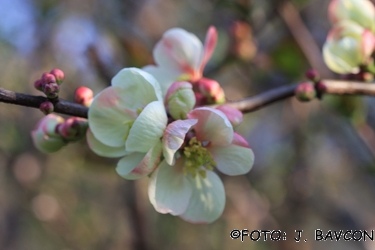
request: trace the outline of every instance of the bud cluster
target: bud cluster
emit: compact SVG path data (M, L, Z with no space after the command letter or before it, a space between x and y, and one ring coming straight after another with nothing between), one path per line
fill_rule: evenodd
M340 74L356 75L365 72L375 73L373 69L374 61L372 57L375 47L375 9L373 4L368 0L332 0L329 6L329 17L333 25L333 27L329 33L323 48L323 53L324 59L328 67L333 71ZM365 79L370 79L367 75Z
M34 144L41 152L46 153L51 153L55 152L59 150L64 146L71 142L77 141L81 139L85 136L88 125L87 120L82 118L76 117L72 117L65 120L60 116L49 114L42 118L36 126L32 133L32 137Z

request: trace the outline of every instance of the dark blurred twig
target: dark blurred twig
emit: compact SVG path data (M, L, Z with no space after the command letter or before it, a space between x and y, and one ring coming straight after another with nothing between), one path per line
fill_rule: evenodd
M266 91L260 94L237 101L232 101L225 104L246 113L257 110L275 102L294 96L295 89L299 85L297 84L280 87ZM346 95L358 95L375 96L375 84L359 82L332 80L322 80L324 86L321 90L321 94ZM39 108L41 103L47 100L45 97L23 94L10 91L0 88L0 102L8 103L35 108ZM55 103L55 112L79 117L87 118L88 108L74 103L63 100L60 100Z

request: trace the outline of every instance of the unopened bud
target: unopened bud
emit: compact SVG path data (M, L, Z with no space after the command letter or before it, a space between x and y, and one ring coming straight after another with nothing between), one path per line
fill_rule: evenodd
M39 108L45 115L47 115L53 112L54 110L54 106L51 102L47 101L46 101L42 103L41 104Z
M74 98L74 102L82 105L88 107L90 106L93 100L93 95L94 97L93 91L89 88L82 86L80 87L78 87L75 91Z
M225 101L225 95L223 90L220 86L218 82L212 79L206 78L202 78L195 83L198 87L200 93L206 97L207 97L208 104L217 104L224 103Z
M310 83L305 82L307 83L302 83L299 85L297 87L295 91L295 95L298 100L304 102L310 101L314 99L316 96L316 91L314 86Z
M237 109L231 107L226 105L222 105L215 108L217 109L224 113L234 128L238 127L243 121L243 116L242 112Z
M50 71L50 74L54 75L58 84L60 85L63 81L65 79L65 75L63 71L59 69L54 69Z
M58 133L65 139L69 141L75 141L79 140L85 136L87 128L88 128L88 124L87 120L82 118L76 117L70 117L63 123L58 126Z
M311 69L305 72L305 76L310 80L315 81L313 82L319 81L320 77L319 72L317 70Z
M41 152L46 153L52 153L57 151L68 143L56 132L56 127L65 120L61 117L53 114L49 114L41 119L34 129L31 133L34 144Z
M58 97L59 90L60 88L58 84L56 83L48 83L43 85L43 91L46 95L49 98L53 99L57 97Z
M38 90L43 91L43 85L44 85L42 80L40 79L36 80L34 83L34 87Z
M174 82L169 88L166 95L166 105L168 109L171 116L176 120L181 119L185 119L188 112L192 110L194 106L196 101L194 93L192 89L192 85L187 82Z
M42 76L41 80L42 80L44 84L52 83L56 83L56 79L55 76L49 73L44 73Z

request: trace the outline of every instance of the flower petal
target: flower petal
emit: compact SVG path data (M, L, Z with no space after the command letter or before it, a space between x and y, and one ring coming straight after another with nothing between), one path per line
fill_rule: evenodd
M231 176L244 174L250 171L254 163L254 156L253 151L249 148L247 143L245 139L241 136L235 132L234 137L231 145L225 146L212 146L207 148L216 162L216 166L219 171L223 173Z
M127 98L129 95L128 90L117 87L108 87L98 94L94 99L88 113L89 127L96 138L101 142L109 146L118 147L125 145L125 140L130 128L131 124L137 116L136 110L133 103L131 108Z
M191 127L197 123L197 119L188 119L186 120L178 120L173 122L168 125L166 131L165 129L164 135L162 140L163 146L163 154L167 163L170 165L174 165L174 155L176 151L180 148L184 141L185 136L187 132L191 129Z
M146 176L150 174L156 167L160 160L161 152L162 152L161 143L158 143L145 154L143 153L133 153L121 159L118 163L116 169L117 173L124 178L129 180L133 180L141 178Z
M180 28L173 28L164 33L163 37L156 45L153 51L153 55L157 65L164 68L168 68L172 71L177 72L181 75L185 73L190 74L194 79L195 74L199 72L200 67L203 55L203 46L201 42L195 35L184 30Z
M225 192L223 184L217 174L211 171L206 171L206 178L203 178L198 175L194 178L193 193L190 199L189 205L185 213L179 216L187 221L194 223L210 223L216 220L222 213L224 209L225 205Z
M131 99L137 101L135 102L143 101L144 106L153 101L157 100L161 101L163 100L162 95L161 89L158 81L152 75L145 71L137 68L124 68L113 77L111 84L114 86L120 87L126 89L128 93L131 93Z
M121 157L127 154L126 150L125 149L125 144L119 147L113 147L106 145L102 143L97 139L95 137L89 128L86 133L86 136L88 144L91 150L95 153L100 156L107 157Z
M218 37L217 31L215 27L214 26L210 26L208 30L206 36L204 47L204 53L200 68L200 71L203 72L203 70L207 63L211 57L215 49L217 43Z
M202 142L207 141L211 142L213 146L214 145L227 145L231 143L233 138L233 128L231 124L225 114L219 110L206 107L200 107L202 108L197 108L188 113L187 117L190 119L197 119L198 123L194 127L196 134L198 140Z
M147 105L135 121L133 125L130 130L129 135L126 141L126 150L130 152L141 152L145 153L157 143L159 142L163 134L167 124L168 120L164 106L162 102L158 101L154 101Z
M165 96L169 87L180 77L182 73L171 70L167 69L169 68L164 68L152 65L148 65L142 68L142 69L147 72L154 76L157 80L159 82L162 93L162 95L165 99Z
M179 215L185 212L188 206L190 198L192 194L192 188L191 183L183 173L181 164L183 164L182 160L176 162L176 166L169 166L164 160L150 178L150 180L148 192L150 201L153 205L156 211L163 213L170 213L173 215Z

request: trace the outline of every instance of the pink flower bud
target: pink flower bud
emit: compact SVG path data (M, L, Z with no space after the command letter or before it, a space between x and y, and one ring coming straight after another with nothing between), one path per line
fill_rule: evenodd
M60 88L58 84L56 83L47 83L49 84L44 84L43 87L43 91L46 95L47 97L52 99L58 97L59 90Z
M316 96L317 93L316 92L315 87L310 83L306 82L304 83L300 83L302 84L298 85L295 91L295 95L297 99L303 102L305 102L313 100Z
M44 102L40 105L39 109L46 115L47 115L53 112L54 110L54 106L51 102L47 101L45 102Z
M220 86L218 82L212 79L206 78L202 78L195 83L199 91L203 96L207 97L207 104L224 103L225 101L225 95L223 90Z
M82 86L80 87L78 87L75 91L74 98L74 102L82 105L88 107L90 106L93 100L93 91L89 88Z
M56 83L56 79L54 75L48 73L44 73L42 76L41 80L42 80L44 84L52 83Z
M166 105L171 116L176 120L181 119L185 119L188 112L193 109L196 101L194 93L192 89L192 85L187 82L174 82L169 88L167 92L165 100L166 100Z
M88 124L87 120L82 118L76 117L69 117L64 123L60 124L57 128L58 132L65 140L72 141L76 141L84 137L86 133L87 127L88 129Z
M40 79L39 79L34 82L34 87L38 90L43 91L43 86L44 84L42 80Z
M226 105L221 105L216 108L224 113L234 128L238 127L243 121L243 114L239 110Z
M305 72L306 79L307 77L310 80L314 81L318 81L320 78L319 72L318 71L314 69L311 69Z
M59 69L54 69L50 71L50 74L54 75L58 84L60 85L63 81L65 79L65 75L63 71Z

